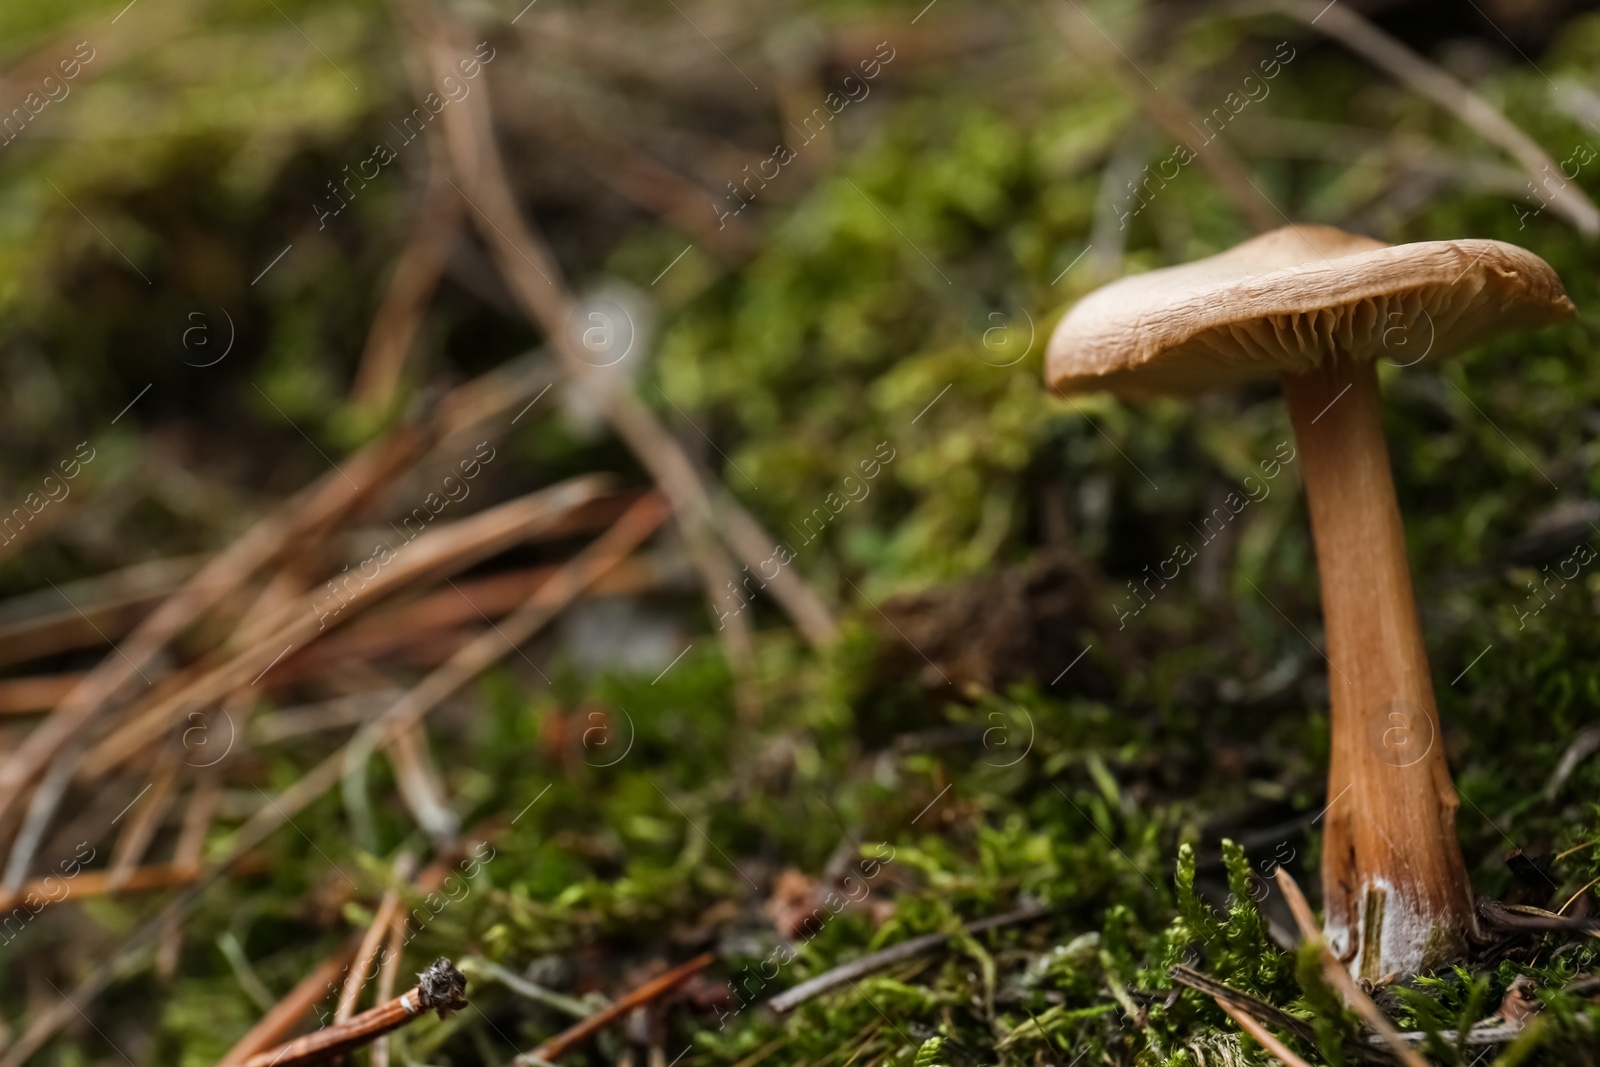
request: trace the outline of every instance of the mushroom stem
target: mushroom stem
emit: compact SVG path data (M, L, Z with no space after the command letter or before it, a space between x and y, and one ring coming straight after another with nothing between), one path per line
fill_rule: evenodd
M1329 945L1356 977L1377 981L1389 975L1408 976L1461 955L1477 930L1471 891L1454 826L1458 801L1446 763L1380 414L1376 369L1370 361L1337 360L1309 373L1284 377L1283 385L1298 445L1320 573L1329 667L1332 742L1322 870L1325 930Z

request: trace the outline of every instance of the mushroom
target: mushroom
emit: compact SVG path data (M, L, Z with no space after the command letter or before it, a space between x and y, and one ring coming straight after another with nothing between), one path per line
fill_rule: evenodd
M1119 280L1088 295L1061 320L1046 351L1046 381L1060 395L1107 390L1130 399L1190 394L1273 375L1280 377L1293 425L1318 559L1329 669L1332 738L1322 876L1325 936L1354 976L1374 980L1426 971L1461 955L1477 931L1472 893L1454 826L1458 801L1438 738L1438 720L1381 421L1375 360L1387 352L1408 364L1441 357L1505 328L1550 324L1575 310L1551 266L1524 249L1489 239L1391 245L1329 227L1304 225L1274 230L1212 257Z

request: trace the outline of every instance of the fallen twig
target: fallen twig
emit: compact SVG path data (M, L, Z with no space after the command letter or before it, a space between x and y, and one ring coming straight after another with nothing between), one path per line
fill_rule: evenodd
M617 999L607 1008L594 1014L542 1043L530 1053L520 1054L511 1062L516 1065L543 1065L549 1063L572 1047L638 1007L663 995L712 964L716 958L714 953L706 952L670 970Z
M431 1010L443 1018L467 1005L464 977L442 956L424 972L420 973L418 985L400 996L340 1023L257 1054L243 1062L242 1067L294 1067L321 1062L369 1044L377 1038L403 1026Z
M1214 998L1219 1007L1268 1052L1279 1059L1287 1067L1310 1067L1309 1063L1291 1051L1277 1038L1255 1019L1219 996Z
M248 1031L218 1063L216 1067L239 1067L263 1049L271 1046L296 1027L324 994L328 986L335 980L354 954L356 945L352 941L325 959L318 967L304 976L298 984ZM26 1045L35 1028L31 1028L21 1044Z
M1304 1041L1315 1041L1315 1032L1309 1024L1288 1014L1271 1004L1183 965L1176 965L1168 970L1168 976L1175 982L1210 996L1221 1004L1225 1004L1281 1029L1290 1031Z
M695 463L620 375L591 366L574 348L569 328L577 305L562 279L559 265L518 206L495 141L486 85L458 106L442 113L453 165L483 239L489 245L508 284L529 315L540 326L571 377L593 395L613 428L645 467L672 504L687 535L707 529L719 533L705 484ZM774 598L810 643L829 644L837 634L837 624L819 596L788 566L779 566L770 578L760 566L771 561L779 542L763 533L758 547L737 537L728 546L762 577ZM459 52L443 16L436 16L423 47L440 75L453 71ZM725 597L723 575L711 575L713 598ZM731 499L726 510L742 512L741 524L760 525Z
M913 938L831 969L772 998L767 1002L774 1011L785 1013L814 997L876 971L941 947L955 935L948 933L934 933ZM966 925L963 929L970 934L1030 921L1050 914L1049 908L1034 906L975 921Z
M1517 932L1558 932L1583 933L1593 937L1600 937L1600 919L1574 917L1523 905L1507 905L1488 899L1481 899L1478 904L1479 915L1486 924L1501 930Z
M1503 149L1520 163L1536 187L1548 191L1550 206L1586 237L1600 236L1600 211L1575 182L1568 181L1542 147L1470 87L1369 21L1349 4L1324 4L1319 0L1270 0L1263 6L1290 15L1337 40L1401 82L1453 114L1487 140ZM1554 173L1561 183L1552 191L1544 183Z

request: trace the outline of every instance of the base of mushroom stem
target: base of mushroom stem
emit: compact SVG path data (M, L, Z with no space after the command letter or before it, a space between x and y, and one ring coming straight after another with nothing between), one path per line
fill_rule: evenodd
M1358 895L1360 903L1354 927L1329 917L1324 936L1330 949L1346 965L1352 976L1376 984L1391 976L1402 978L1436 969L1465 958L1471 931L1458 929L1425 901L1400 891L1383 879L1372 879Z

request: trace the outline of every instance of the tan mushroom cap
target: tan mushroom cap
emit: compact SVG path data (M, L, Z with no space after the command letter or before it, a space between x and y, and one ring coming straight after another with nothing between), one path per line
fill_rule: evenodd
M1517 246L1493 240L1439 241L1392 245L1323 225L1286 226L1199 261L1121 279L1096 290L1073 307L1055 329L1046 353L1045 372L1049 387L1062 394L1111 391L1130 398L1192 394L1260 378L1305 372L1337 359L1368 361L1381 357L1403 364L1447 356L1478 339L1508 328L1543 325L1568 317L1575 310L1553 269L1543 259Z

